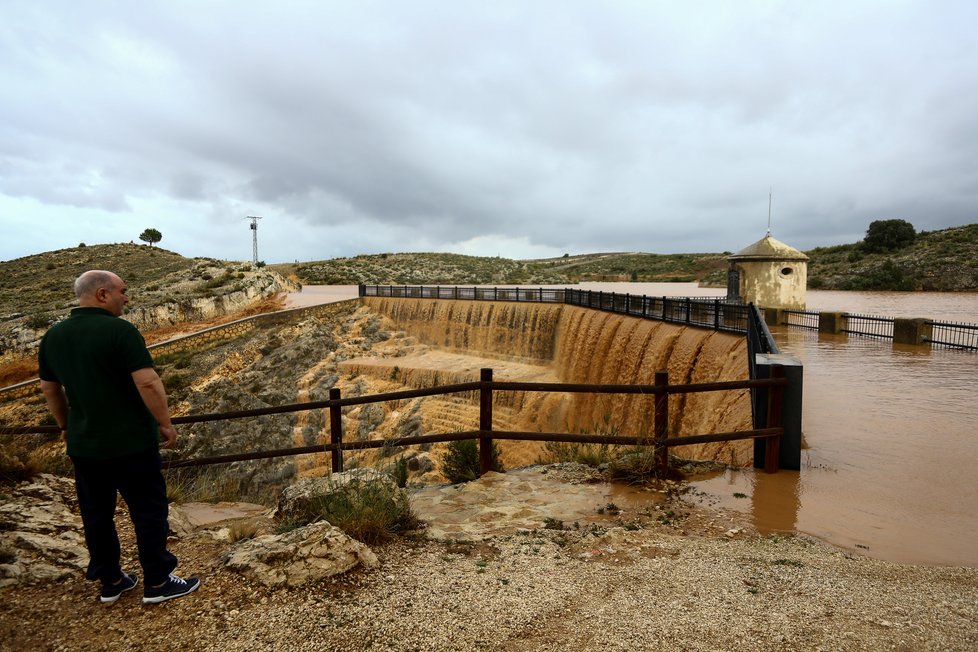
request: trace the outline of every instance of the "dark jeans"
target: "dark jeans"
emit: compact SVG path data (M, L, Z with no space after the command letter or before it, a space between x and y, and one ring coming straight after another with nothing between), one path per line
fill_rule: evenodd
M118 494L121 494L128 507L136 535L140 564L143 570L145 585L150 586L165 582L178 563L176 557L167 550L168 522L168 509L165 480L161 470L161 458L158 450L152 450L112 459L71 458L75 469L76 487L90 561L86 575L87 579L113 583L121 577L120 546L114 520Z

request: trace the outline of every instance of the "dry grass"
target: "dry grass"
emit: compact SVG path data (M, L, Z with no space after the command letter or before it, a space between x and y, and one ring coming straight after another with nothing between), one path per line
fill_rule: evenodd
M284 307L285 295L278 295L265 298L243 310L215 317L209 320L194 322L184 322L156 329L148 330L142 334L147 344L152 345L194 332L228 323L255 315L278 311Z
M37 377L38 370L36 360L32 357L24 357L22 358L14 358L7 362L0 364L0 387L4 387L33 379Z

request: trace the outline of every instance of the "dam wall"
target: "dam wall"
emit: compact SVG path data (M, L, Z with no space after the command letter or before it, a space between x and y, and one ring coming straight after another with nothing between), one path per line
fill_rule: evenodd
M464 301L378 297L362 297L363 304L394 321L394 326L424 344L449 352L486 358L484 366L493 367L493 359L517 362L532 370L517 378L497 369L494 380L548 380L552 382L602 384L653 384L656 370L668 370L671 384L694 383L746 379L748 375L746 338L739 335L656 321L563 304ZM558 432L617 432L630 435L652 434L654 396L633 395L523 392L496 392L494 404L514 411L516 418L513 429ZM749 394L747 390L670 395L670 436L745 430L752 428ZM742 441L676 448L672 452L682 457L750 463L751 443ZM452 382L478 379L478 370L454 375Z

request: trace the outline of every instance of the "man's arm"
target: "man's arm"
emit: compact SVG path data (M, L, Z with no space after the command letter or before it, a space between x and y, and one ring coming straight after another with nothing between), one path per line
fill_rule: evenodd
M47 403L48 408L56 420L61 431L61 435L62 441L64 441L67 427L69 405L62 385L58 382L41 380L40 385L43 394Z
M135 371L131 374L136 387L147 407L160 426L160 433L164 440L163 447L170 448L176 443L177 433L172 424L170 418L165 389L159 376L153 368L149 367Z

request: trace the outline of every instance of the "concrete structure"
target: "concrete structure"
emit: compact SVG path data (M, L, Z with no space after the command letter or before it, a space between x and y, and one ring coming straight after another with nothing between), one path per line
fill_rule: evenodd
M807 255L775 239L768 233L764 238L729 257L727 297L766 308L803 310L806 306L807 274Z

